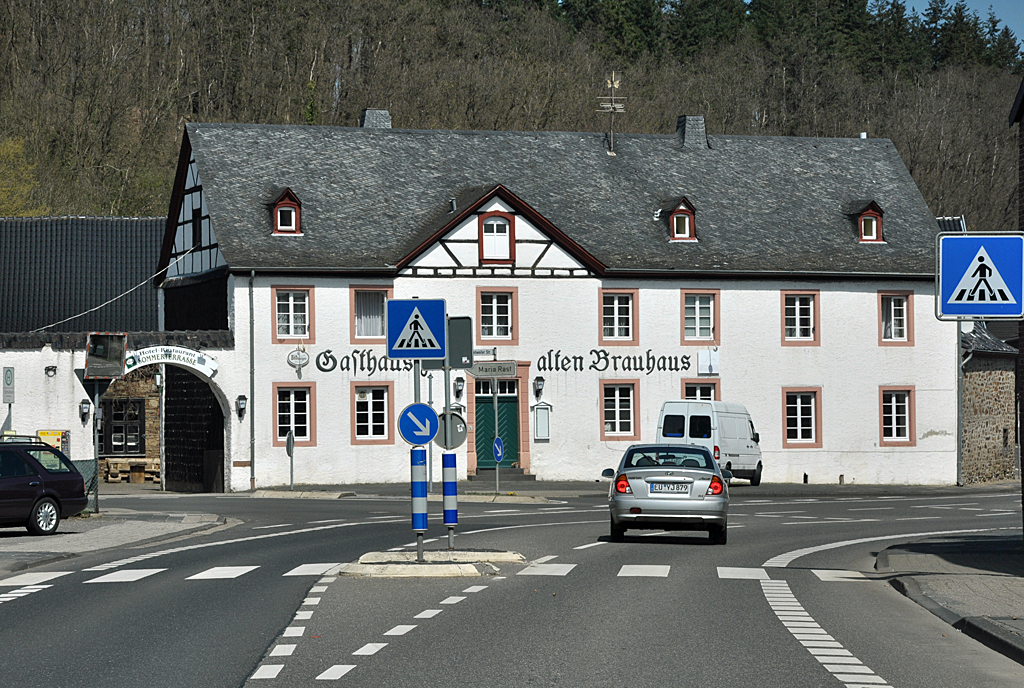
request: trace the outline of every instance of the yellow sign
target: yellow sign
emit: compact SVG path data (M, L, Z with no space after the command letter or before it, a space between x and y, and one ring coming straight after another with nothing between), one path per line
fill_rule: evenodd
M57 449L63 452L63 438L65 431L40 430L36 433L44 442Z

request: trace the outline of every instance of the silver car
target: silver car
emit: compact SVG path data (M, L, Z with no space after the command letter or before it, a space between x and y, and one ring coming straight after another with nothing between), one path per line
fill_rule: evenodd
M728 486L729 472L721 470L709 451L702 446L679 444L631 445L626 451L617 470L605 469L601 476L612 479L609 494L611 525L610 535L612 541L621 541L627 529L706 530L712 544L727 544Z

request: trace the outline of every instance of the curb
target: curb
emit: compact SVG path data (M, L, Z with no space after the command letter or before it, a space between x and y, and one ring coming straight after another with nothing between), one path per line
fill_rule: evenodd
M331 500L346 498L385 497L406 500L412 499L407 495L382 495L360 494L350 491L333 492L325 491L295 491L257 490L248 495L253 498L290 499L308 499ZM469 503L538 503L545 504L552 502L547 496L531 496L508 494L493 495L468 493L458 495L459 501ZM443 495L432 493L427 495L428 501L439 502L443 500Z

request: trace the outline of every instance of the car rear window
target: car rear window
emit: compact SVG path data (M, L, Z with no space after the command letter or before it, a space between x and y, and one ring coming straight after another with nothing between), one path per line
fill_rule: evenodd
M685 416L677 415L666 415L664 418L662 436L667 437L684 437L685 427Z
M50 473L76 473L77 471L68 459L61 454L54 450L42 448L40 449L26 449L25 451L37 461Z
M694 468L708 470L714 470L712 458L709 453L696 449L680 447L681 448L662 448L632 449L627 452L623 466L627 468L664 467Z
M30 466L18 452L10 450L2 450L0 453L0 478L6 478L36 475L36 471Z
M690 416L690 438L711 438L711 432L712 428L710 416L698 415Z

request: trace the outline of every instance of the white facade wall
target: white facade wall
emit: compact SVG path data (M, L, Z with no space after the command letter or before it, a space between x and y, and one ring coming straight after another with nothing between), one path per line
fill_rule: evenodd
M761 436L765 481L834 483L843 475L846 483L951 484L956 481L956 325L936 321L930 282L787 282L772 280L672 281L537 277L400 277L392 281L330 277L258 276L254 282L256 382L249 409L255 416L256 487L288 484L289 468L285 448L274 444L274 384L315 384L315 446L295 446L295 482L320 484L408 481L410 453L389 418L390 444L352 446L352 382L393 382L395 414L414 400L411 371L369 370L368 360L384 361L385 345L351 343L349 284L393 287L393 298L445 298L449 316L471 315L477 329L477 287L518 288L518 346L497 345L499 360L516 360L529 371L518 392L536 403L529 381L540 375L546 382L541 400L552 405L550 441L532 440L532 420L520 437L520 450L529 449L529 471L542 480L590 480L615 463L630 441L601 441L602 380L637 380L640 441L654 441L661 402L682 397L682 379L696 379L698 353L707 346L681 345L681 290L719 288L720 334L718 382L723 400L745 404ZM273 344L271 286L313 287L315 342L305 346L311 362L298 374L285 360L296 344ZM249 346L248 279L236 278L231 296L235 351L216 352L220 366L216 381L229 401L249 393ZM785 420L783 387L818 387L821 395L821 448L783 448ZM636 346L599 345L600 288L638 288L639 340ZM916 396L916 447L880 447L879 386L913 386ZM782 346L781 289L817 289L820 312L819 346ZM914 291L914 346L878 346L878 289ZM249 488L249 419L233 417L226 459L228 489ZM583 370L552 370L546 360L555 355L583 358ZM658 359L689 356L689 370L657 370ZM340 364L330 372L320 371L313 361L328 349ZM613 356L641 356L644 370L626 370ZM434 408L443 404L443 373L434 370ZM465 445L457 451L460 478L467 474L468 453ZM440 450L435 447L435 478L440 479ZM605 353L609 357L607 370L597 370ZM364 370L344 370L354 359ZM467 380L466 404L472 378L458 370ZM653 371L646 368L649 355L655 362Z

